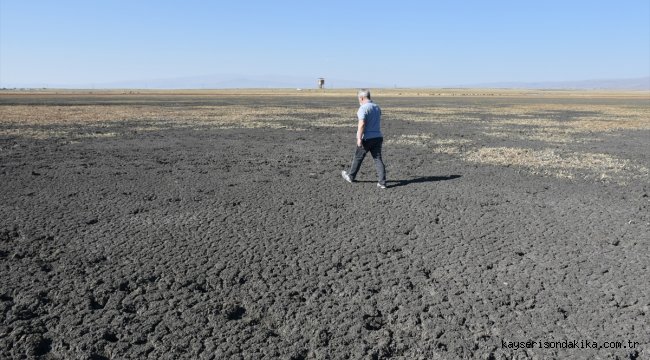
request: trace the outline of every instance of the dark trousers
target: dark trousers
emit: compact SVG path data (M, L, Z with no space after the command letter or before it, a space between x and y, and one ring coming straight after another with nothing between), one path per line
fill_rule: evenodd
M386 185L386 178L385 167L382 158L382 148L383 138L370 138L372 139L362 140L362 147L357 147L354 156L350 169L349 174L352 179L355 179L361 164L367 153L370 152L374 160L376 170L379 184Z

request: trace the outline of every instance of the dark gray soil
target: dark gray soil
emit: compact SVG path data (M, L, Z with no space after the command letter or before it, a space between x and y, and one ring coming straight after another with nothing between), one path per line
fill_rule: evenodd
M649 181L625 185L539 176L512 168L469 163L449 154L436 154L425 148L396 146L384 148L390 188L378 190L371 159L365 159L357 184L345 183L339 174L351 161L355 128L323 127L306 115L301 132L279 129L192 129L183 127L144 132L131 131L136 124L127 122L112 124L116 137L82 139L72 142L57 138L42 140L0 136L0 358L87 359L313 359L445 359L468 358L491 359L641 359L650 357L650 308ZM388 115L384 125L386 135L407 133L466 134L481 143L480 130L456 125L406 122L389 116L390 105L418 104L419 99L378 99ZM646 132L636 136L633 146L603 141L620 156L645 162L650 151ZM286 99L287 106L350 106L351 120L356 110L355 99ZM209 105L220 101L261 107L281 104L281 98L195 100ZM169 99L146 98L140 101L149 104ZM22 101L5 98L0 106ZM54 105L67 100L48 100Z

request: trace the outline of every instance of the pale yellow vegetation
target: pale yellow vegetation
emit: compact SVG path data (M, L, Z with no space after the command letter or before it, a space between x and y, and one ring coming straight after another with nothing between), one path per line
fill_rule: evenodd
M616 93L582 92L537 92L494 90L429 89L380 89L373 92L375 98L418 98L418 106L399 105L399 101L394 105L384 107L385 122L400 121L408 130L408 124L413 123L420 129L431 123L431 132L412 134L389 134L385 143L387 147L411 146L429 149L434 153L451 155L468 162L513 167L533 173L564 178L576 178L579 172L589 178L620 182L633 178L648 178L648 168L631 160L596 152L586 153L571 152L566 147L575 143L587 144L596 143L606 136L618 136L626 131L650 131L650 106L646 92ZM354 127L355 104L353 99L356 89L332 90L227 90L183 91L169 92L143 91L136 94L118 91L90 92L40 92L32 95L47 100L49 96L72 102L65 106L40 104L24 105L0 105L0 135L35 139L62 138L73 141L89 138L107 138L119 136L117 128L135 132L157 131L171 128L208 129L256 128L301 131L314 127ZM282 103L284 95L293 98L344 97L351 105L311 107L301 105L301 101ZM478 138L435 136L436 126L458 126L482 137L483 147L479 149ZM232 104L209 105L200 102L215 96L233 99ZM533 143L530 148L489 144L491 140L497 143L504 141L520 141ZM147 104L147 100L158 95L174 96L169 104ZM267 104L249 105L245 99L255 99L258 95L275 99ZM32 96L28 94L0 92L0 96ZM74 101L79 99L94 105L75 105ZM101 104L102 98L120 102ZM619 98L630 101L610 101Z

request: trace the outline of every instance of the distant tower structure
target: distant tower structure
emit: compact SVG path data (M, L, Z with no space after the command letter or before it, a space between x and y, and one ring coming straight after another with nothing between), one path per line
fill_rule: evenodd
M325 84L325 80L324 78L320 78L319 77L318 82L319 89L323 89Z

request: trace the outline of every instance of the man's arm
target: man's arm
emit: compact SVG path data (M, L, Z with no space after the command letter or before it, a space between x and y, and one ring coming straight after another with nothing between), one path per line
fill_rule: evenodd
M362 146L362 139L365 127L365 121L363 120L359 120L358 125L357 136L356 134L357 142L357 146L360 147Z

